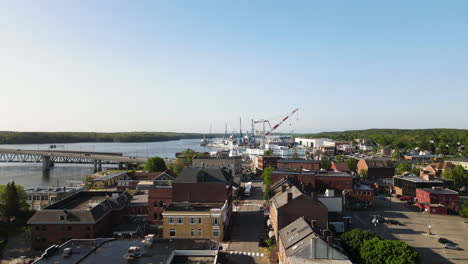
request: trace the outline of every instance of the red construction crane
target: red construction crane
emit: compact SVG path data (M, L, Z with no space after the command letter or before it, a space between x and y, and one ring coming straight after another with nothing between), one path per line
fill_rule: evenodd
M295 113L300 110L298 109L296 109L293 111L288 115L284 118L269 131L265 134L265 136L269 135L275 130L289 118Z

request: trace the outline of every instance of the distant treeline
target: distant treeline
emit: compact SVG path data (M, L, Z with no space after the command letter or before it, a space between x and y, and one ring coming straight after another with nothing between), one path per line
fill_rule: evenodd
M387 146L392 148L407 149L413 149L417 147L422 150L428 150L438 154L458 154L468 155L468 130L464 129L370 129L366 130L354 130L339 132L326 132L306 135L312 137L320 137L329 138L337 140L348 140L361 139L363 138L374 142L382 146Z
M91 142L149 142L164 141L182 139L201 138L203 134L191 133L159 132L129 132L107 133L79 132L18 132L0 131L0 144L30 144L53 143L68 143Z

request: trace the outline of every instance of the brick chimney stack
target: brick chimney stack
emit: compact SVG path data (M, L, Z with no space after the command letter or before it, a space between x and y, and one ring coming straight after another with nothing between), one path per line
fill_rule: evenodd
M284 192L286 191L286 186L287 188L286 184L283 184L281 187L281 191Z
M289 191L288 193L287 191L287 201L288 203L292 201L293 194L291 194L293 193Z

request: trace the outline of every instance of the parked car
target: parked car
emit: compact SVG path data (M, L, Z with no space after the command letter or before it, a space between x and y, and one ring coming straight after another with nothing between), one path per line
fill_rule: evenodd
M439 238L438 241L439 243L444 244L451 244L458 245L458 244L448 239L444 238Z
M411 201L412 199L412 197L410 196L403 196L399 198L397 198L401 201Z
M447 243L442 247L449 249L457 250L461 250L463 249L458 246L452 243Z
M404 224L396 220L388 219L387 218L386 222L392 225L396 225L403 226Z

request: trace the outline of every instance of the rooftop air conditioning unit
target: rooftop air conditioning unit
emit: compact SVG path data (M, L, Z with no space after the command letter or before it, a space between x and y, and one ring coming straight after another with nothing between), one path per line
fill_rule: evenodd
M132 246L133 247L129 247L128 252L128 254L129 256L134 258L139 257L141 256L140 249L140 247Z

